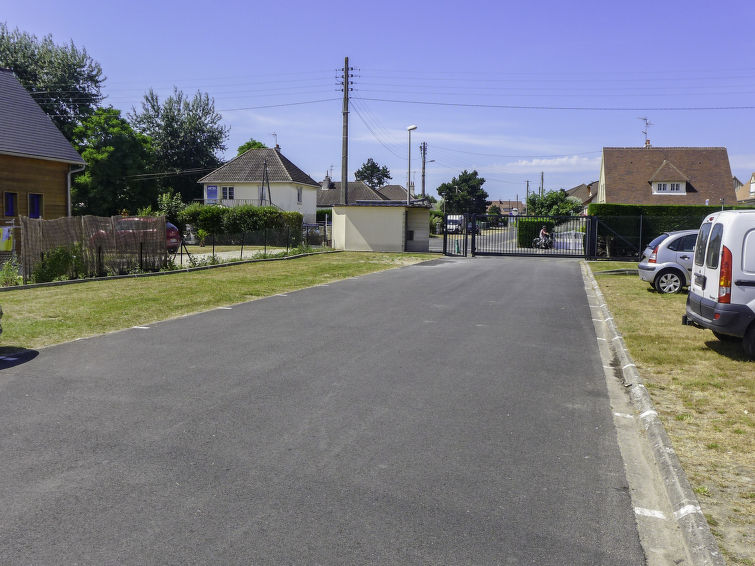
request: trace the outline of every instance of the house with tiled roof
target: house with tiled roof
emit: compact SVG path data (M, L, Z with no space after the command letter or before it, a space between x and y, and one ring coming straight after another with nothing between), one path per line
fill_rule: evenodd
M753 173L748 182L740 185L735 191L737 202L739 204L755 204L755 173Z
M567 195L579 199L584 207L590 204L597 195L599 183L599 181L594 181L588 184L583 183L566 191Z
M733 202L735 198L730 164L726 147L653 147L649 146L643 147L605 147L603 150L597 196L592 202L613 204L692 205L718 204L723 198L727 202Z
M286 211L301 212L305 223L315 222L317 195L320 185L281 153L280 147L276 145L274 149L266 148L251 149L231 160L197 181L203 185L203 197L206 204L221 204L225 206L248 204L259 206L274 206Z
M517 200L493 200L489 202L488 209L494 205L498 207L504 215L511 215L515 208L518 215L522 215L526 213L526 204L522 202L518 202Z
M20 216L51 219L70 215L70 196L71 174L84 168L85 162L66 138L18 80L12 71L0 68L0 190L2 194L2 219L8 223Z

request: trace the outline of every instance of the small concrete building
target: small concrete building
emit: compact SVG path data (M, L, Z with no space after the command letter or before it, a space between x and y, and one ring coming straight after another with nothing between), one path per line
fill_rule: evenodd
M379 201L367 200L348 205L333 205L333 219L332 223L333 245L335 249L350 251L411 252L429 252L429 227L430 205L423 201L413 201L410 205L403 201Z

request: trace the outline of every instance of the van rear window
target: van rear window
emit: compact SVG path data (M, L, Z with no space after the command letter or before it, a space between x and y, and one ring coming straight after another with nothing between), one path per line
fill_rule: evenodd
M710 223L703 223L697 237L694 260L695 265L699 266L703 266L705 257L705 252L709 234L712 226Z
M723 231L723 225L717 222L713 227L710 233L710 237L706 257L706 268L717 269L719 262Z

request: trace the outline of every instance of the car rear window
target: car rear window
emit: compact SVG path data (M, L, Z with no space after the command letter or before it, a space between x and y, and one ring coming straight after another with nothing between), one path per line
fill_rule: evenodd
M691 252L694 248L697 235L694 234L677 237L675 241L671 242L668 246L669 249L673 251L686 252Z
M652 248L650 249L654 248L670 236L669 235L668 233L664 233L654 239L649 243L647 247Z
M706 246L708 241L708 236L713 225L709 223L704 223L701 227L697 239L694 261L695 265L700 266L704 264Z
M723 225L717 222L713 227L710 233L709 245L707 251L705 264L707 268L715 269L718 268L723 231Z

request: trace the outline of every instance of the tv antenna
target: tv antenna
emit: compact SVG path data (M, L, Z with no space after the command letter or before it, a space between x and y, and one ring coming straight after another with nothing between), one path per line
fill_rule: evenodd
M645 124L645 128L641 131L645 136L645 146L649 146L649 140L648 135L649 127L655 125L646 117L640 117L637 119L643 120Z

